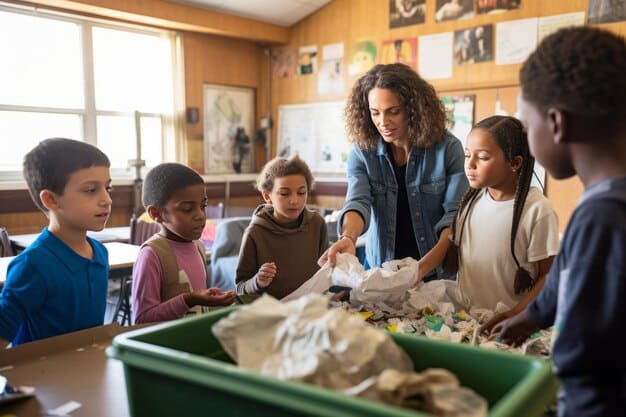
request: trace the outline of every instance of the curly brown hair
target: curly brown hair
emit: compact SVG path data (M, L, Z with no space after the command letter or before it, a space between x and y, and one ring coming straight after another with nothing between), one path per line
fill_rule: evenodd
M520 71L520 81L523 97L536 105L544 115L549 108L554 107L596 121L595 125L599 127L620 124L626 117L626 76L626 43L623 37L599 28L585 26L562 29L545 38L523 65Z
M314 186L314 178L306 162L299 158L297 154L288 159L281 157L276 157L266 163L261 172L258 176L256 182L256 188L260 191L271 192L274 186L274 182L276 178L299 174L304 176L307 187L307 191L311 191Z
M391 90L403 105L407 115L408 133L410 143L422 147L430 147L443 138L445 131L445 113L443 105L439 99L434 88L407 65L400 63L383 65L376 65L357 81L351 91L345 111L347 133L349 141L364 149L374 149L380 137L379 133L371 118L368 99L369 92L374 88L379 88Z

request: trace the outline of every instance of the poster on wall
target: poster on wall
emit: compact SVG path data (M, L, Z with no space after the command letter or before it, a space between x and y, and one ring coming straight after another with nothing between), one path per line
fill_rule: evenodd
M562 28L574 26L581 26L585 24L585 12L575 12L571 13L540 17L538 21L538 44L546 37Z
M626 20L626 1L622 0L589 0L588 7L588 23L591 24L613 22Z
M298 75L309 75L317 73L317 45L310 45L308 46L303 46L298 49L298 62L296 67L296 71Z
M496 24L496 45L495 49L496 53L495 65L503 65L521 63L534 51L537 45L538 23L538 18L523 19L501 22Z
M312 172L316 173L337 174L345 174L347 166L347 157L351 145L346 138L343 114L345 102L340 101L336 102L324 102L279 106L278 134L278 156L289 157L296 154L308 164Z
M473 125L474 119L474 109L475 95L456 95L452 96L442 96L440 99L444 106L446 117L446 128L465 145L467 137Z
M318 94L323 94L342 93L344 89L343 64L344 52L344 43L342 42L324 45L322 48L322 62L318 78Z
M393 28L424 23L426 12L426 0L389 0L389 8L390 12L389 19L389 27Z
M381 64L389 64L398 62L403 63L413 68L416 68L417 54L417 38L406 38L402 39L395 39L383 41L381 49Z
M454 62L456 66L483 62L493 60L493 24L478 26L464 29L454 32Z
M435 21L438 22L452 20L460 20L469 19L474 17L474 7L473 0L437 0L436 4Z
M479 14L492 13L490 14L496 13L503 12L511 10L519 9L521 5L521 0L476 0L476 12Z
M273 48L271 52L272 72L273 78L288 78L293 76L295 72L295 64L296 62L295 53L291 50L287 48Z
M254 172L251 137L254 138L255 96L253 88L234 87L221 85L204 84L204 112L205 174L232 173L247 173Z
M439 79L452 77L453 36L453 32L445 32L432 35L419 36L418 59L418 70L420 75L426 79Z
M349 66L349 75L355 75L362 74L366 72L375 65L377 57L377 47L375 41L371 40L361 40L353 43Z

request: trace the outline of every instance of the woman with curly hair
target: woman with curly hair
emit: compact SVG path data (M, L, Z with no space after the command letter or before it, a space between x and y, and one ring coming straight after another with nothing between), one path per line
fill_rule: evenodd
M345 112L349 139L355 144L348 158L348 191L338 224L340 239L331 246L318 261L321 266L328 260L334 266L337 253L356 253L356 239L367 230L366 266L377 267L389 260L411 257L420 260L420 268L429 272L437 266L436 260L449 246L450 225L455 217L458 204L469 186L464 173L464 153L461 142L446 130L444 109L433 87L408 66L397 63L375 66L357 81L351 92ZM438 274L441 278L444 272L439 268ZM434 271L428 278L436 277Z

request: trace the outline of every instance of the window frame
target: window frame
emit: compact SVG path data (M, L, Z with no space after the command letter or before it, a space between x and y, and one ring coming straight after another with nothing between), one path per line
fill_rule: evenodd
M118 116L135 118L135 111L96 110L93 39L92 35L94 27L111 29L164 38L169 41L173 79L171 83L172 93L171 113L139 112L139 117L159 118L161 122L161 149L164 161L180 159L178 154L185 137L184 129L176 129L176 119L184 113L183 84L181 74L183 70L182 61L182 48L181 35L173 31L133 24L75 15L61 12L45 10L34 7L15 5L0 4L0 11L73 23L78 25L82 54L83 96L84 100L82 108L61 108L55 107L14 105L0 102L0 111L19 111L31 113L44 113L78 115L82 123L82 139L86 142L97 146L97 116ZM26 188L21 169L17 171L0 170L0 189L17 188ZM131 183L135 178L135 168L130 166L126 168L112 167L111 174L114 183L122 184ZM129 160L135 159L136 144L129 147ZM149 167L142 167L143 176Z

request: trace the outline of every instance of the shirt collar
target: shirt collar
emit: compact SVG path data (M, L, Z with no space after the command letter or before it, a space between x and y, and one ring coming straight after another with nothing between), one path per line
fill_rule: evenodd
M72 272L75 272L81 268L84 268L86 264L93 262L105 266L104 261L108 261L107 256L101 253L102 249L99 245L95 244L96 241L91 238L87 237L87 239L92 247L93 251L93 259L88 259L81 256L72 249L63 241L49 231L47 227L45 227L37 240L45 247L47 247L50 251L58 260L61 263Z

